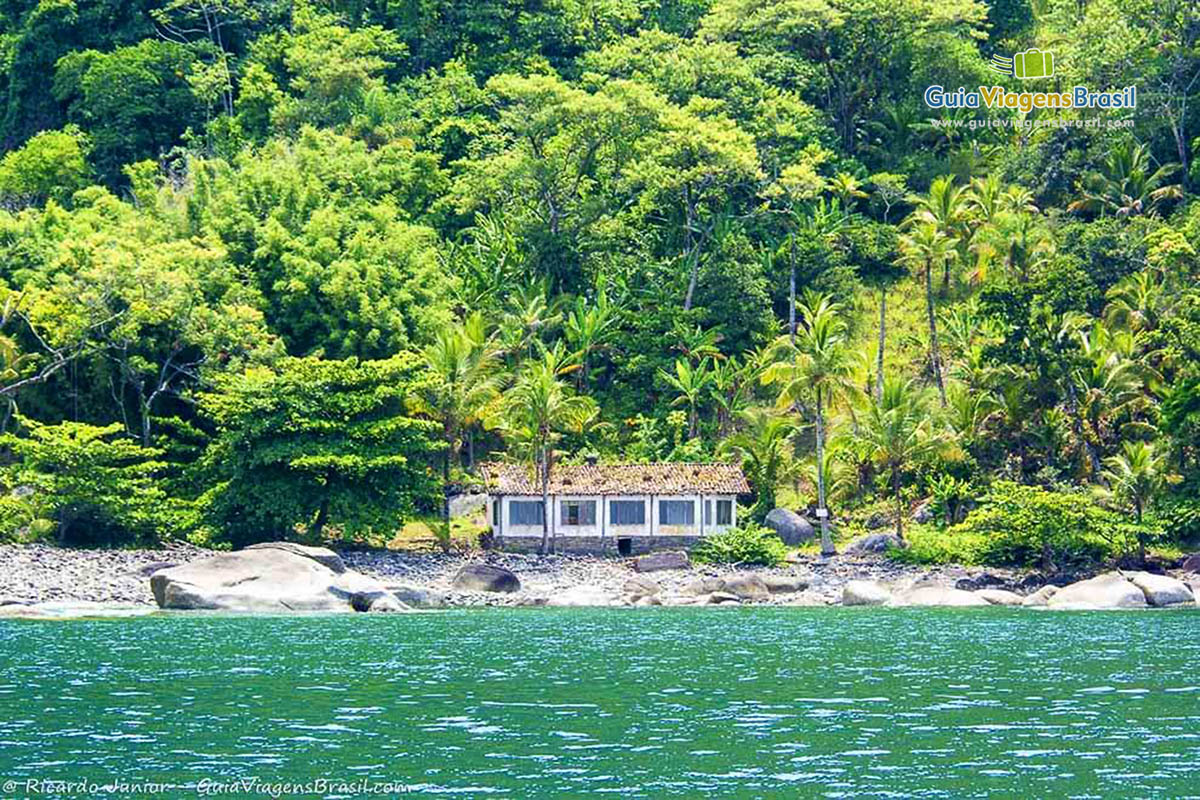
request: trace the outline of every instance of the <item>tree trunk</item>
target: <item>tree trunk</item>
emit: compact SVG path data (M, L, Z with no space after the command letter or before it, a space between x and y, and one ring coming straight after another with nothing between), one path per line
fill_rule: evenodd
M826 494L824 464L824 440L825 436L824 427L823 402L821 388L816 389L816 416L817 481L818 487L818 513L821 529L821 555L826 556L835 555L836 551L831 538L829 526L828 510L826 506Z
M316 518L310 526L308 533L308 537L311 541L318 542L322 530L328 519L329 501L327 499L322 502Z
M876 390L877 402L882 403L884 383L884 355L886 338L886 299L887 293L886 289L881 289L877 360Z
M548 487L549 481L549 469L547 453L547 447L543 444L540 450L540 461L543 505L543 532L541 546L539 551L543 556L548 552L549 544L549 529L550 507Z
M790 234L789 259L790 268L789 291L789 317L788 328L790 341L794 346L797 327L796 324L796 279L795 256L795 248L794 233Z
M931 364L939 391L942 408L947 406L947 396L942 374L940 352L938 340L932 280L932 262L927 259L925 267L925 283L927 312L930 335L930 354Z
M445 452L443 456L443 507L442 511L443 531L442 541L439 543L443 551L449 553L451 540L450 505L450 480L452 452L452 444Z

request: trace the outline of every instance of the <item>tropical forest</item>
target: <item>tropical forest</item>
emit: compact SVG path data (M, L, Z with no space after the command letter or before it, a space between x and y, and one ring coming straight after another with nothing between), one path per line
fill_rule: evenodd
M483 461L521 462L543 479L564 463L726 462L741 466L750 484L729 549L767 547L759 523L777 506L805 513L821 530L809 548L831 554L870 530L890 535L889 556L905 562L1046 568L1177 559L1200 542L1200 9L1186 0L9 0L0 14L0 542L136 547L175 539L217 549L270 540L383 546L418 521L446 548L478 546L481 532L450 527L448 498L478 486ZM1135 90L1135 107L1061 107L1000 103L931 108L929 88L1063 93ZM1053 55L1052 73L1035 80L995 66L1030 50Z

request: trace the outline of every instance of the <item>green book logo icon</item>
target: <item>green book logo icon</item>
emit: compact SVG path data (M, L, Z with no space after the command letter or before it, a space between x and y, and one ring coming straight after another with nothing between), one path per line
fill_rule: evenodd
M1031 49L1016 54L1011 58L994 54L990 65L995 71L1014 76L1020 79L1046 78L1053 76L1053 54L1035 49Z

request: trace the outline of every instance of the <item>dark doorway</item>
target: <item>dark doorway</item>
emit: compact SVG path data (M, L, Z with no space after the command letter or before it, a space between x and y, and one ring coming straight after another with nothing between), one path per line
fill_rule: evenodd
M621 556L627 556L631 555L632 549L632 539L627 537L625 538L617 538L617 544L618 554Z

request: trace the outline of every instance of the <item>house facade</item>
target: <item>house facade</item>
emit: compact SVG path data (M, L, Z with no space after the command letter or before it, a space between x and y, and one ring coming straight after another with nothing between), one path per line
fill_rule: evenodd
M550 515L548 529L558 552L607 552L633 555L658 549L690 547L706 536L737 525L737 497L751 491L739 467L726 464L677 463L641 464L590 464L555 466L549 487ZM480 465L488 492L489 516L494 543L505 550L534 551L540 546L543 533L543 501L541 487L531 466L523 464L491 463Z

